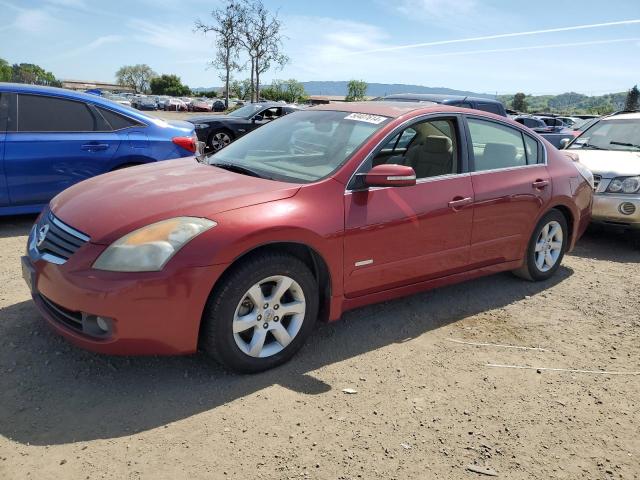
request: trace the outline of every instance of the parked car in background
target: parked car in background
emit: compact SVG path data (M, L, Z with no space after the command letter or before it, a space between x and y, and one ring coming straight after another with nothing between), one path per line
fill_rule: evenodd
M164 111L188 111L187 104L181 100L176 98L169 98L164 101L163 106Z
M588 128L599 120L599 116L595 118L587 119L580 119L571 127L574 132L574 136L578 136L581 133L588 129Z
M578 122L582 121L582 120L576 117L558 116L560 117L556 117L563 122L567 127L571 128Z
M0 83L0 215L39 212L51 198L66 188L89 177L130 166L194 155L197 141L192 124L185 122L165 122L98 96L67 90L21 84ZM111 201L112 193L103 201Z
M537 133L549 133L553 132L553 128L548 125L541 119L533 116L527 115L520 115L513 118L513 120L529 128Z
M539 134L557 148L560 148L564 139L572 139L575 135L574 131L567 128L561 121L554 118L554 117L526 115L520 115L513 118L513 120L524 125Z
M104 95L103 98L105 98L111 101L119 104L124 106L131 107L131 103L126 96L119 95L107 94L109 95Z
M427 102L473 109L484 111L506 117L507 113L503 104L499 101L491 99L464 96L432 94L393 94L381 98L382 101L423 102Z
M226 108L224 101L220 100L216 100L212 102L211 106L211 110L214 112L223 112L227 109Z
M161 96L157 96L153 97L156 102L157 108L159 110L164 110L164 105L166 101L170 98L169 96L165 96L159 95Z
M266 103L253 103L240 108L226 115L205 116L188 118L188 121L194 124L199 141L204 142L206 146L206 151L215 152L223 148L236 139L263 125L292 112L299 110L299 107L292 105L284 105L273 102Z
M555 149L547 149L537 135L514 122L481 112L441 106L374 102L321 106L287 115L256 130L200 163L190 159L170 163L160 169L149 166L137 167L136 175L118 171L76 185L55 198L37 221L28 238L28 255L22 258L23 273L37 308L56 331L80 347L107 354L189 354L200 348L230 368L250 373L274 367L290 359L312 332L317 318L336 320L347 310L498 272L510 270L531 281L551 279L588 224L593 193L591 172ZM67 252L48 251L49 242L63 230L72 244ZM313 142L299 143L300 132Z
M151 97L143 96L145 97L137 97L132 99L131 103L133 108L140 110L153 111L157 110L157 104L156 100Z
M196 112L211 112L211 105L207 99L193 99L188 105L189 111Z
M640 234L640 113L627 113L623 112L602 118L596 121L569 144L566 151L577 157L578 161L594 173L596 187L593 209L593 221L599 224L631 230L636 234Z

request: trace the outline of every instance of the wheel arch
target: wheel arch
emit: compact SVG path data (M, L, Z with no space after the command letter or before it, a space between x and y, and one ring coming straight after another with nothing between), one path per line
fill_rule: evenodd
M319 289L319 319L326 321L329 317L330 304L332 291L332 277L327 262L317 250L305 243L292 241L275 241L255 246L237 256L228 266L212 287L211 292L213 294L218 286L222 284L233 269L242 263L247 261L253 257L269 252L286 253L297 258L305 263L317 281Z
M569 236L567 244L568 246L567 250L570 251L573 247L574 243L574 239L576 227L576 218L574 214L570 208L566 205L562 204L557 204L552 206L551 206L545 214L554 209L560 212L564 217L566 221L568 230L568 236Z

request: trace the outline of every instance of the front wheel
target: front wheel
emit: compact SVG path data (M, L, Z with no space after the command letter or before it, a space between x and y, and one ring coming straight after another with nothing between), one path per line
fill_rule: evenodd
M299 259L285 254L273 253L251 258L233 269L214 290L209 300L204 314L200 344L202 349L224 365L234 370L250 373L262 371L277 366L289 360L302 345L312 330L318 313L318 286L309 268Z
M566 249L568 238L568 229L566 220L563 214L554 209L545 214L536 226L528 245L523 266L514 272L516 275L531 281L543 281L554 275L560 265Z

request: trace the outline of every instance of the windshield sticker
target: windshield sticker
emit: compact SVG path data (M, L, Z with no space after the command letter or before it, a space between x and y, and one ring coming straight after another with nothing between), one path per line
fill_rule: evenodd
M351 120L364 122L373 124L378 125L384 122L387 118L387 117L375 115L359 113L353 113L344 118L347 120Z

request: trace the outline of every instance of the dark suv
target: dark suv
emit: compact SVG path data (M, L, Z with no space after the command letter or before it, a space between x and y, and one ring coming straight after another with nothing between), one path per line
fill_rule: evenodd
M492 99L464 96L433 94L414 94L408 93L406 94L395 94L386 96L380 99L383 101L422 102L431 102L440 104L480 110L506 117L507 113L505 107L501 102Z

